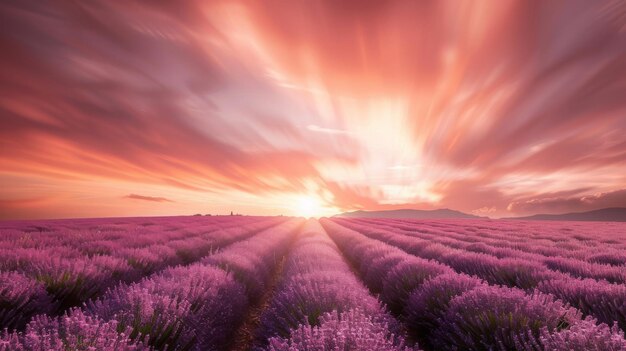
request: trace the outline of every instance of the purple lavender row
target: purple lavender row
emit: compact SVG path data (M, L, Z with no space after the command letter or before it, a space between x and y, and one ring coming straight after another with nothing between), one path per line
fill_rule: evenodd
M300 225L298 220L293 220L280 226L265 231L247 240L238 242L219 253L209 256L198 265L165 271L166 275L151 279L129 292L112 292L113 299L106 303L95 302L88 308L101 316L112 318L132 327L131 338L145 339L154 348L162 350L205 349L223 349L232 333L241 322L250 301L254 301L256 297L253 292L261 291L265 281L262 277L268 277L275 257L283 254L295 229ZM137 298L152 307L147 315L122 314L137 301L135 296L144 296ZM155 320L155 306L159 317ZM198 277L204 277L201 282L197 282ZM245 266L244 262L255 262Z
M534 222L498 221L476 220L459 222L454 220L432 220L417 222L407 219L358 219L364 223L388 225L411 233L428 234L435 237L450 237L473 243L487 242L497 247L506 248L535 253L550 257L557 256L582 260L604 264L602 256L597 253L589 253L589 247L600 247L612 254L623 253L626 248L626 232L619 224L611 223L592 224L552 223L538 225ZM626 263L626 257L619 255L617 265Z
M296 234L303 224L303 220L299 218L291 219L282 226L280 231L275 231L272 235L256 236L250 240L239 242L228 249L207 257L202 260L202 264L212 265L233 273L236 278L245 286L248 297L252 302L257 302L263 294L276 266L292 243Z
M247 220L241 220L237 219L222 223L215 223L208 225L204 223L197 226L184 227L182 223L176 228L160 226L158 230L151 227L142 227L138 228L126 227L126 231L100 231L101 227L91 228L87 235L75 231L63 232L58 231L35 234L25 234L26 238L22 237L18 239L3 242L7 247L0 249L1 264L0 269L5 270L23 269L24 265L28 266L29 262L38 257L52 257L72 259L110 256L127 260L136 260L137 254L152 253L156 255L174 256L179 255L181 260L184 260L190 248L200 240L210 241L212 233L220 230L259 222L259 219ZM57 242L50 242L46 240L46 236L54 238ZM190 238L195 238L196 243L189 243ZM134 263L142 264L143 263L130 261L131 266ZM98 239L92 241L97 235Z
M190 238L188 245L195 244L195 248L190 246L187 252L187 262L179 259L173 259L169 256L157 257L151 252L146 252L144 256L134 256L141 262L154 262L150 270L137 270L126 265L121 265L119 260L109 256L79 257L67 259L34 255L23 257L22 260L28 260L29 264L20 271L0 272L0 329L22 329L34 314L57 314L72 306L76 306L89 299L102 294L106 289L119 283L127 283L138 280L143 276L172 266L198 260L213 250L250 236L279 222L272 218L270 220L251 222L246 225L222 229L204 234L203 242L199 243L194 237ZM180 247L182 241L176 241L171 244ZM236 226L237 222L230 223Z
M429 234L433 237L449 237L477 245L476 250L488 245L503 254L518 252L524 252L542 255L548 257L560 257L616 266L626 265L626 228L621 223L551 223L538 225L532 222L513 222L465 221L458 224L454 221L436 222L439 226L434 230L431 221L419 223L403 220L390 220L373 220L378 224L391 225L399 229L403 229L409 234ZM594 247L599 250L589 250Z
M102 237L98 240L81 240L77 237L74 242L66 243L46 243L42 236L48 233L36 234L36 239L29 234L28 240L15 240L11 242L4 241L12 246L0 250L0 270L17 270L28 271L38 259L53 257L60 259L83 259L109 257L113 259L128 260L129 265L144 263L138 255L148 256L165 256L169 258L178 254L182 261L189 253L190 249L196 249L200 240L204 241L201 247L211 240L211 233L223 228L223 225L212 225L210 230L189 233L188 229L180 226L174 230L162 231L153 230L138 232L128 227L126 232L117 232L112 237L109 232L97 232ZM71 232L66 233L54 231L54 237L61 241L73 236ZM230 226L238 226L254 222L247 222L231 221ZM83 252L80 248L87 245L91 249ZM30 243L37 242L36 246ZM193 237L195 242L190 241Z
M504 259L515 259L541 263L549 270L566 273L579 278L589 278L601 280L605 280L611 283L624 284L626 281L626 266L592 263L577 259L561 257L546 257L542 255L525 252L509 249L495 249L489 246L487 242L473 243L460 242L453 239L442 237L425 237L420 235L414 234L403 233L422 240L422 246L428 246L437 243L449 248L473 252L479 255L484 254ZM613 254L606 253L603 259L617 261L620 254L613 253ZM429 249L434 250L434 246ZM594 252L590 248L589 252Z
M397 233L393 231L371 225L367 225L347 220L336 220L340 225L354 230L371 238L376 239L400 248L413 255L426 259L436 260L460 272L478 276L492 284L503 285L525 289L535 288L540 281L557 277L559 274L551 271L539 263L516 259L499 259L492 256L465 251L431 243L425 240Z
M0 318L3 328L14 328L21 329L30 319L32 315L39 313L51 313L59 310L60 301L53 298L46 290L44 284L21 274L8 272L10 273L0 273L0 303ZM267 224L262 224L258 221L258 225L248 225L247 228L232 228L224 232L220 232L221 239L217 236L215 236L217 247L226 245L234 241L245 238L264 228ZM70 285L71 281L67 281L67 289L71 292L80 293L80 291L75 289ZM105 282L99 281L94 281L100 284L102 292L105 288L102 286ZM250 233L244 231L250 229ZM86 297L82 296L80 297L86 300Z
M335 245L326 234L317 221L309 220L300 234L285 263L282 278L268 307L262 315L257 340L257 350L265 349L273 351L306 350L419 350L405 345L404 339L396 334L399 330L397 322L388 313L378 300L372 296L352 272Z
M213 246L214 236L225 236L230 233L221 233L222 229L235 230L242 226L263 222L258 219L234 220L225 221L212 219L186 227L182 226L187 218L182 217L178 227L160 226L160 230L148 229L142 226L140 231L125 225L126 232L113 232L101 231L102 226L90 227L89 235L78 234L74 231L66 232L52 232L56 239L63 242L69 238L75 240L68 243L55 245L49 242L47 247L33 246L29 244L33 239L13 241L14 246L0 252L0 270L5 271L15 270L30 276L42 275L46 278L45 266L57 264L71 266L76 262L88 267L97 267L106 271L111 271L113 275L133 280L144 275L149 274L171 265L189 263L199 256L203 256ZM102 236L99 240L81 240L85 235L91 238L95 235ZM38 233L36 242L45 241L41 236L49 233ZM207 226L207 222L217 222ZM101 224L103 220L94 220ZM91 249L80 249L86 247Z
M624 350L626 343L623 332L616 328L611 328L604 324L597 325L593 319L581 320L581 313L555 299L552 295L535 292L530 295L519 289L489 285L478 278L456 273L446 266L436 262L415 257L397 248L368 237L324 218L321 223L331 237L354 264L367 286L374 292L380 292L380 298L401 318L413 337L417 338L424 349L432 350Z
M127 252L122 250L121 255L128 260L132 260L131 265L140 269L143 275L150 274L165 267L180 264L188 264L196 261L205 256L211 251L252 235L276 225L285 220L281 218L266 218L262 220L246 221L234 220L220 224L217 228L210 231L206 231L197 237L188 227L183 228L187 235L193 235L192 237L181 240L167 241L157 247L168 250L164 253L163 250L154 250L154 246L149 247L147 252L141 249L135 251ZM166 266L162 264L163 257L170 257L174 263L168 262Z
M471 251L488 253L501 257L516 257L542 261L553 269L570 273L585 278L605 279L616 282L623 282L626 278L624 271L626 264L626 247L618 248L612 247L604 241L592 240L592 235L581 236L567 232L571 236L564 236L556 242L551 242L552 247L547 246L546 240L536 240L528 233L523 230L512 233L507 237L501 234L497 240L489 239L489 235L482 232L475 234L469 229L473 227L466 227L464 231L448 232L444 235L437 234L426 237L426 239L445 238L449 239L448 246L458 245L458 241L468 243L462 247ZM560 229L570 229L574 226L586 228L597 233L598 227L602 228L611 227L612 238L626 237L626 227L613 223L606 223L602 224L568 224L568 227ZM414 230L422 226L418 226L405 232L410 235L416 235L422 232ZM388 221L381 221L382 224L388 224Z
M52 318L45 315L36 316L28 325L24 333L10 333L5 329L0 335L0 351L65 351L72 350L123 351L148 351L152 350L140 341L129 339L130 329L120 332L120 325L115 321L106 321L89 315L78 309L74 308L58 318Z
M389 262L393 263L394 261L398 259L398 257L394 254L393 254L388 257L382 258L380 258L380 263L384 266L385 262ZM434 289L431 290L433 295L434 293L435 295L440 294L441 291L448 291L449 287L446 288L445 283L443 286L439 286ZM377 270L376 269L377 263L371 263L371 264L367 264L365 265L371 269ZM456 284L455 282L459 279L457 275L453 275L453 277L451 280L452 284ZM423 326L421 327L411 328L414 330L424 330L424 329L428 330L428 328L424 328ZM381 257L385 255L380 254L379 255L375 255ZM417 315L423 314L421 313L417 313ZM435 320L440 317L436 317L438 318L434 318L434 321ZM387 276L387 279L389 279L389 276ZM546 338L545 335L542 337ZM442 295L446 295L445 293ZM584 348L582 349L586 349L588 348ZM393 257L396 256L395 258Z
M626 283L626 250L619 250L607 251L600 247L603 252L599 253L587 247L585 251L587 254L575 255L579 257L569 257L563 252L570 252L564 249L555 249L551 251L549 256L531 250L540 251L544 248L540 245L528 247L523 251L519 248L512 249L509 245L499 242L494 244L483 237L470 234L456 234L448 232L436 234L424 233L419 225L410 230L405 225L389 224L393 221L383 220L376 220L372 221L362 221L369 227L390 230L396 234L400 233L423 240L422 245L427 246L436 243L447 247L491 255L500 258L514 258L543 263L548 269L567 273L582 278L604 279L612 283ZM583 257L593 260L603 262L588 262ZM608 265L604 262L614 263ZM596 252L592 255L588 252Z
M468 221L461 219L431 220L425 222L412 219L390 219L389 221L404 225L409 229L418 225L422 226L425 224L432 229L440 228L447 232L455 232L461 234L473 232L485 238L501 239L506 238L512 238L512 242L523 246L527 242L526 238L530 238L535 241L539 241L547 246L560 249L564 247L573 252L583 252L588 245L602 245L623 250L626 246L626 233L623 228L623 224L614 222L548 222L518 221L499 221L483 220L469 221L472 225L468 227Z
M591 248L587 247L587 252L595 253L583 255L603 262L587 262L582 259L563 257L546 257L545 255L508 248L494 247L489 241L479 237L474 237L470 234L453 236L448 233L439 235L421 233L421 227L417 226L411 231L387 225L387 221L378 220L374 228L389 229L395 233L401 233L413 237L421 239L422 246L430 246L429 250L434 251L437 247L433 243L442 244L438 247L445 251L445 247L486 254L500 258L511 258L543 263L548 269L567 273L582 278L604 279L612 283L624 283L626 279L626 267L622 259L626 259L626 250L609 252L600 248L603 252L599 253ZM417 245L417 241L412 245Z
M384 237L386 241L404 249L408 252L426 258L433 258L444 262L450 265L458 271L477 275L493 283L521 287L529 289L536 288L546 293L550 293L580 309L585 315L592 315L602 322L609 324L617 323L622 329L626 331L626 287L622 285L609 284L588 279L576 279L566 275L552 274L536 262L507 259L498 259L489 256L452 250L431 245L420 245L410 238L388 232L378 230L378 234L372 237L379 238ZM373 235L376 230L370 226L362 226L361 231Z
M119 286L110 290L101 298L87 304L84 311L73 309L58 319L36 317L28 324L24 333L5 334L3 342L17 344L29 351L49 349L41 346L60 339L52 350L84 349L131 350L149 347L156 350L226 350L230 336L244 318L249 302L246 280L234 273L210 264L197 263L187 266L173 267L141 281L127 286ZM214 256L228 257L233 252L241 252L240 257L249 257L262 264L248 274L255 275L271 266L274 254L281 254L285 250L294 232L300 225L299 220L291 220L257 234L250 238L236 243ZM101 328L105 330L111 340L116 340L118 348L112 347L96 348L104 341L82 332ZM61 330L61 325L69 320L72 331ZM81 330L72 320L83 321L88 325Z
M87 310L106 320L115 320L123 327L129 327L131 331L130 338L141 340L157 350L202 350L225 349L231 336L243 319L250 303L258 297L254 294L261 291L274 265L274 258L282 256L288 247L294 233L301 224L300 220L290 220L230 246L222 251L207 257L197 264L169 269L156 277L148 279L124 289L120 288L112 290L101 299L88 304Z
M387 230L343 220L339 223L372 238L381 240L400 248L413 255L428 259L433 259L446 264L459 272L477 276L492 284L504 285L529 290L537 289L545 293L549 293L579 309L586 315L590 315L609 325L617 324L622 330L626 331L626 286L622 284L611 284L605 281L597 281L590 279L578 279L565 274L552 271L539 262L519 259L499 259L492 256L434 245L430 245L426 242Z
M224 216L222 217L176 217L156 218L92 219L86 220L82 219L47 221L9 222L0 222L0 248L9 248L44 249L52 247L65 247L74 249L73 254L98 254L102 248L106 254L111 252L106 244L113 242L120 241L120 246L129 247L143 247L155 244L163 244L173 240L183 239L187 237L200 235L230 226L234 222L242 224L252 223L264 219L260 217L236 217Z
M27 323L31 316L37 313L56 313L64 310L69 306L78 305L82 302L105 291L109 287L114 285L118 282L129 282L141 278L142 274L131 269L125 270L118 269L117 261L104 256L98 256L87 259L80 258L61 260L54 258L38 256L40 265L33 273L34 277L27 277L23 273L11 272L0 273L3 278L0 282L0 316L1 328L15 328L20 329ZM227 229L210 234L211 245L199 246L196 252L198 258L209 252L211 247L218 248L245 237L272 225L273 221L262 221L241 227ZM163 258L160 265L154 267L162 270L168 265L179 264L183 261ZM152 255L146 255L144 259L151 259ZM32 256L28 256L31 260L35 261Z

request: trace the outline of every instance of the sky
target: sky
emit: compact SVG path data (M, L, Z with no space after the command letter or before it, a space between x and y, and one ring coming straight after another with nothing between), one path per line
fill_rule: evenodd
M13 219L235 213L269 215L331 215L340 211L406 208L423 209L449 208L483 216L498 217L583 211L607 207L626 207L626 4L620 1L460 1L285 1L259 0L237 1L20 1L2 1L0 12L0 219Z

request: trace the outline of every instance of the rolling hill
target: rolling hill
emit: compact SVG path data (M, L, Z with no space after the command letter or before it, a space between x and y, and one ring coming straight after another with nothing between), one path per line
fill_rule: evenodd
M514 217L506 218L504 219L525 220L543 220L566 221L607 221L626 222L626 208L604 208L604 209L582 212L559 214L540 214L523 217Z

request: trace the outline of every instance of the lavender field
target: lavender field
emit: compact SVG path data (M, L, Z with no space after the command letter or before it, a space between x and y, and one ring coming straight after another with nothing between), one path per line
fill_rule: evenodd
M0 224L0 350L413 350L626 350L626 224L598 222L547 222L488 220L436 220L323 218L319 220L287 217L194 216L31 221L7 221Z

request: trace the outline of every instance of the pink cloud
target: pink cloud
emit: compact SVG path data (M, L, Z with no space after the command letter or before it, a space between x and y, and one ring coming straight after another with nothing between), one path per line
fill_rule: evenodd
M139 200L155 202L174 202L171 200L163 197L159 197L147 196L135 194L131 194L124 196L124 198L129 199Z
M534 214L538 213L553 214L558 213L581 212L605 208L620 207L626 207L626 189L616 191L567 197L548 197L511 202L508 207L509 211L518 214Z
M37 217L66 215L49 204L26 207L16 199L55 197L63 186L87 189L81 182L101 183L85 191L102 197L113 183L130 192L138 185L157 187L182 206L195 206L187 200L211 194L248 194L279 198L286 193L319 193L329 205L345 210L361 208L450 208L502 216L513 213L550 212L625 205L619 195L626 187L626 156L624 83L626 76L623 18L614 15L617 2L605 1L532 4L524 0L493 3L447 1L391 2L359 1L286 2L272 1L189 1L177 3L91 1L60 6L27 0L0 5L0 20L6 30L0 32L0 179L11 179L12 186L0 190L4 212ZM59 198L54 206L72 203L81 215L113 213L120 199L105 199L101 209L80 209L77 198ZM39 194L33 194L32 178L38 179ZM156 210L145 203L146 215ZM135 199L158 201L131 194Z

